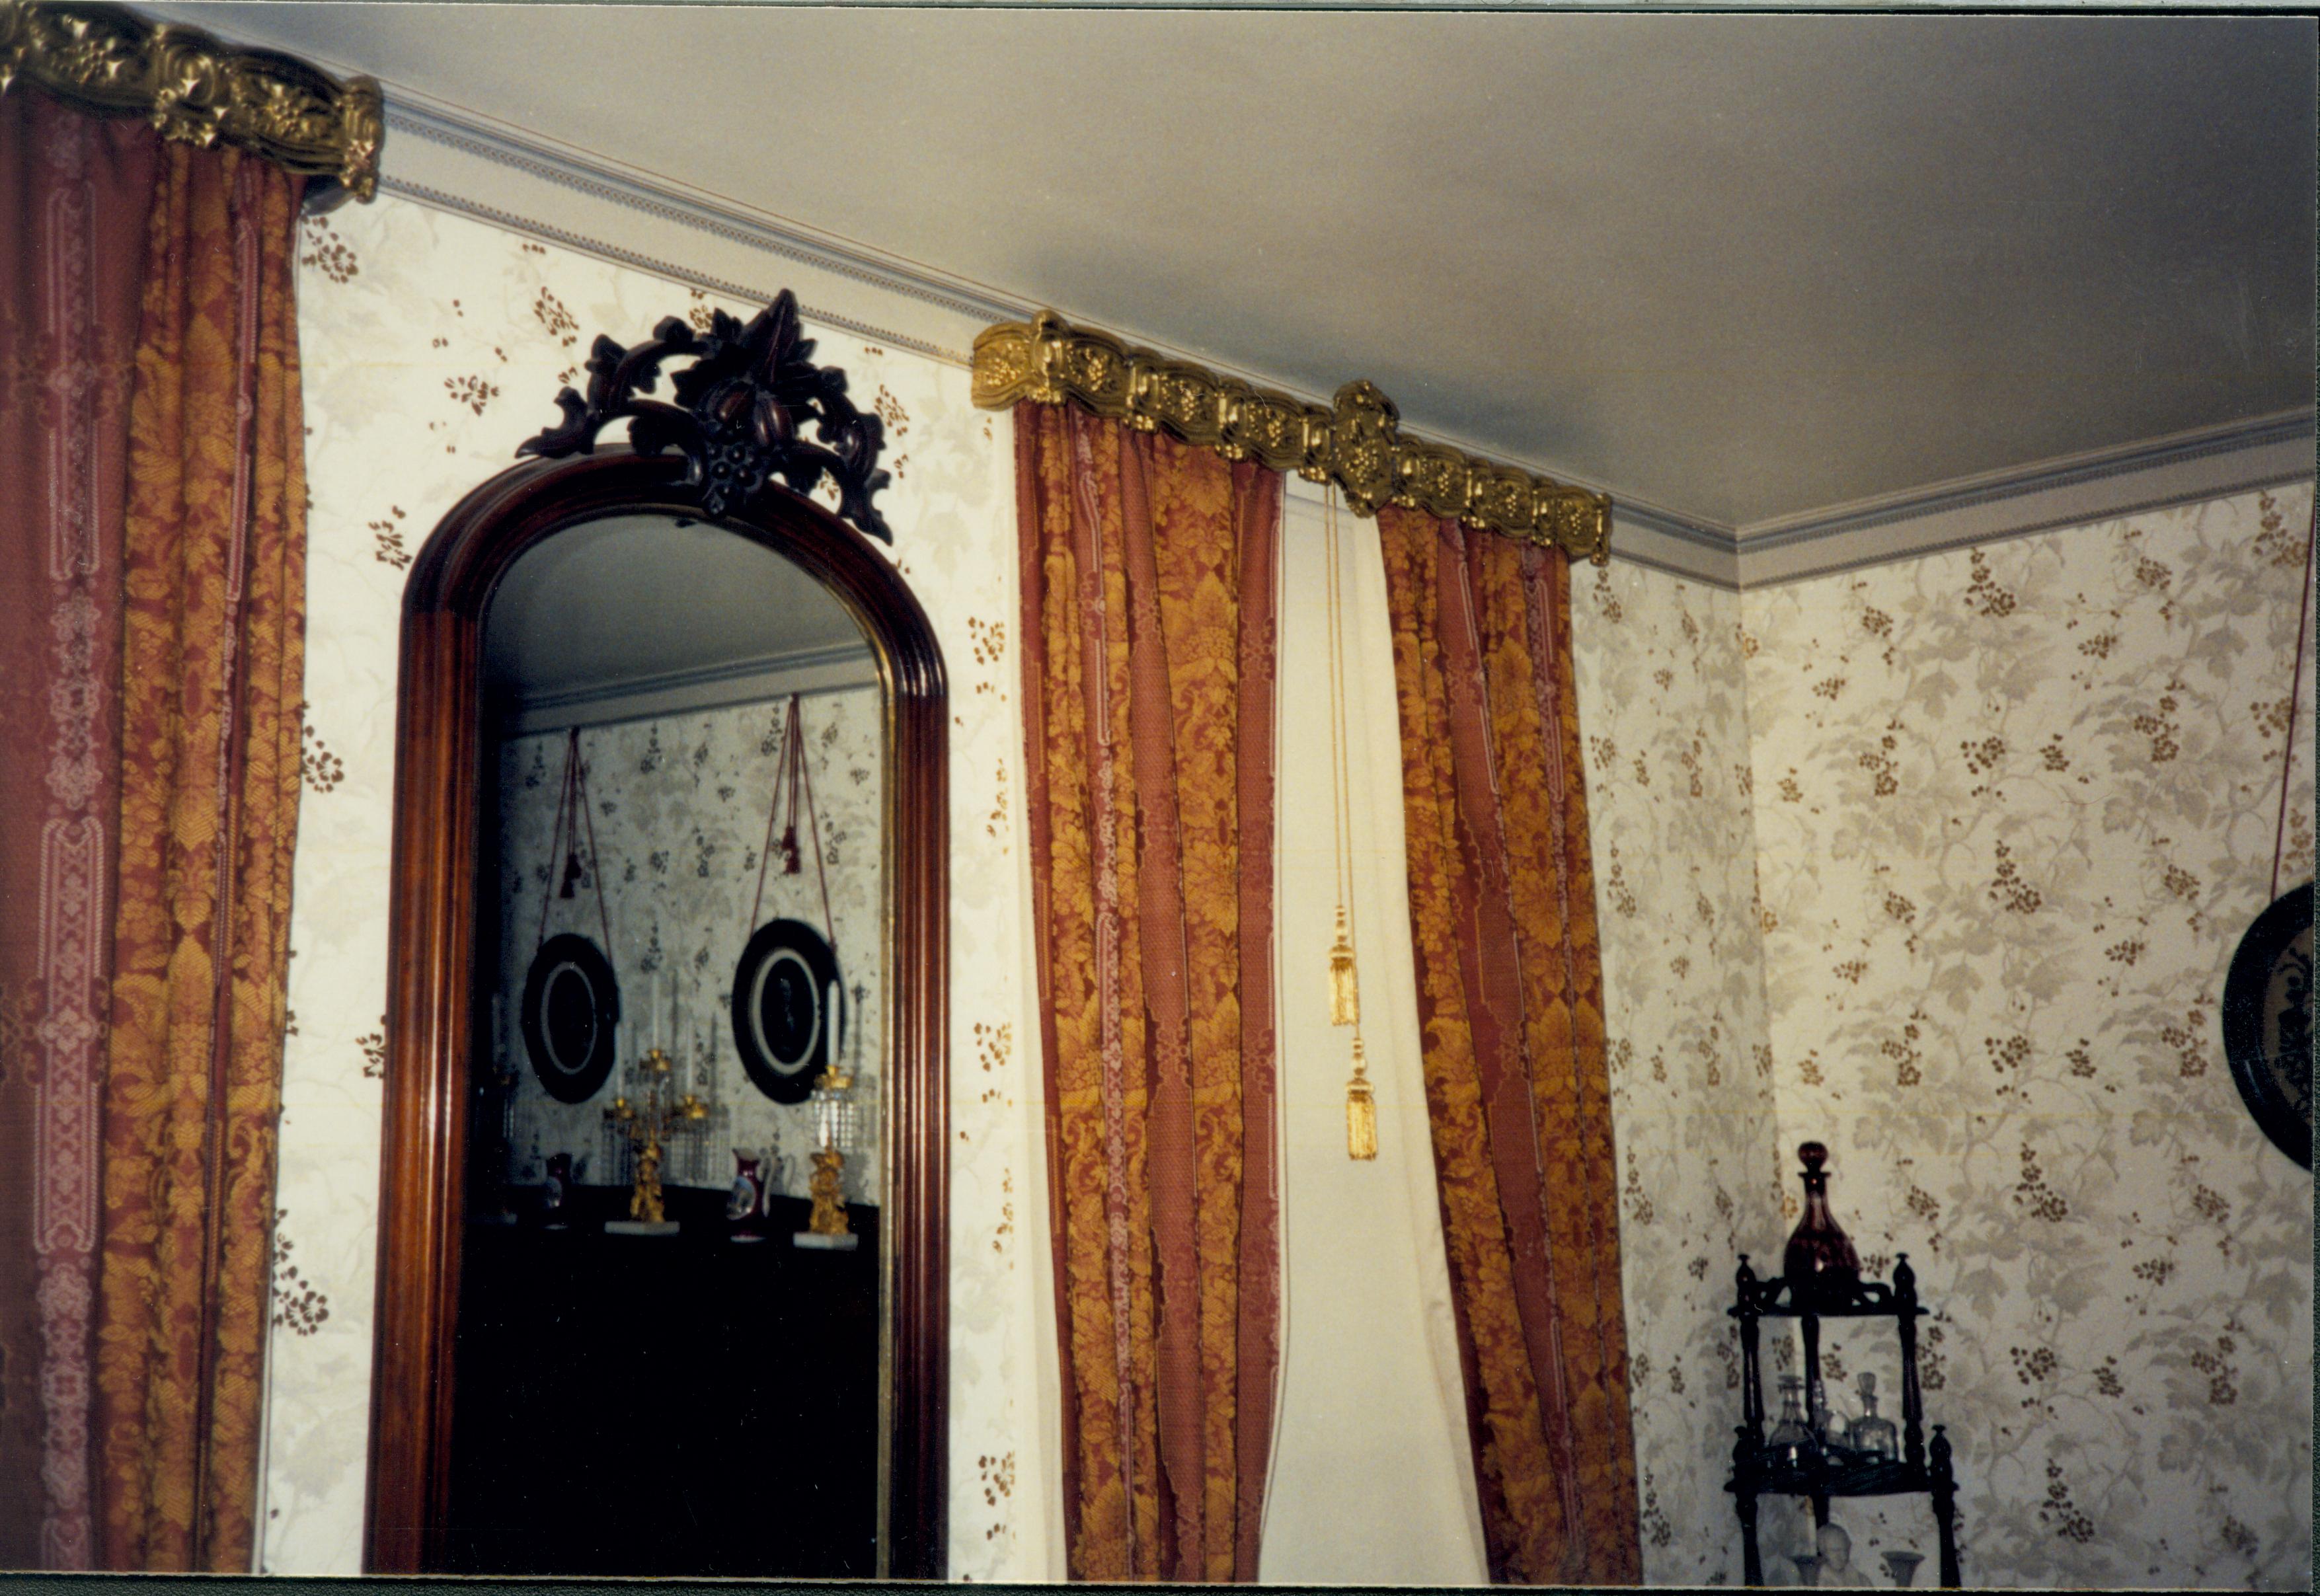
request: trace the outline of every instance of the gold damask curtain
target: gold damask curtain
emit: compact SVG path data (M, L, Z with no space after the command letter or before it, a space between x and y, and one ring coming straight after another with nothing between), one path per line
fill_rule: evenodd
M294 237L304 181L251 156L167 146L153 201L131 425L122 712L121 842L109 1055L104 1100L104 1197L97 1334L97 1411L104 1565L121 1569L247 1571L251 1552L286 978L286 933L300 776L305 503L295 313Z
M1066 1539L1073 1579L1253 1579L1279 1357L1280 1299L1273 989L1273 682L1281 484L1277 474L1062 405L1016 408L1029 793L1065 1422Z
M0 1525L13 1566L247 1572L251 1554L286 966L285 931L298 786L305 499L295 317L293 239L304 181L253 157L166 142L141 122L95 120L21 86L0 101L0 222L14 269L6 296L0 571L18 573L0 596L9 681L0 701L11 773L0 784L0 902L24 936L0 935L0 1136L25 1203L12 1196L0 1240L0 1289L35 1288L0 1310L0 1462L11 1478Z
M1635 1583L1640 1566L1599 948L1571 644L1569 574L1563 554L1391 506L1379 516L1392 627L1403 764L1408 875L1427 1104L1487 1549L1493 1580L1568 1584Z

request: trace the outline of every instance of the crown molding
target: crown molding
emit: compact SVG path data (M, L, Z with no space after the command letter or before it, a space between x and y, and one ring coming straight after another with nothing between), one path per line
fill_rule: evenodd
M1614 498L1612 509L1611 558L1713 588L1736 592L1741 585L1737 546L1732 529L1645 502Z
M2315 476L2315 417L2309 410L2275 413L1979 475L1742 527L1734 535L1740 586L1777 585L2117 517L2170 505L2222 497Z
M711 666L612 679L554 692L513 696L503 701L502 736L517 737L567 728L657 718L766 701L793 694L811 694L847 690L879 681L875 659L865 645L847 643L722 662Z

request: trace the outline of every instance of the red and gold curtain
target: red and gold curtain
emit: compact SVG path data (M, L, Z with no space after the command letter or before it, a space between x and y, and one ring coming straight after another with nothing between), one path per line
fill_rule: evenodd
M1273 672L1281 483L1277 474L1063 406L1024 404L1016 410L1030 828L1065 1412L1068 1567L1074 1579L1253 1579L1279 1356L1278 1209L1273 992Z
M305 505L295 316L294 240L303 181L252 157L168 146L154 200L131 415L122 711L121 840L109 1057L104 1104L104 1213L96 1360L104 1564L116 1569L247 1571L252 1539L286 975L286 934L300 773Z
M1599 950L1571 648L1569 577L1563 555L1391 507L1379 516L1393 638L1403 762L1408 872L1425 1080L1473 1446L1491 1575L1498 1581L1581 1584L1636 1582L1640 1568Z
M34 92L0 94L0 1568L88 1569L94 1557L89 1410L99 1201L99 1124L118 838L122 534L128 474L130 401L158 138L140 123L96 121Z
M303 181L241 154L168 144L140 122L97 121L23 88L0 97L0 247L10 268L0 408L10 466L0 473L0 728L17 757L0 769L0 1465L22 1488L0 1492L9 1565L246 1572L251 1552L287 952L285 941L298 785L305 505L291 253Z

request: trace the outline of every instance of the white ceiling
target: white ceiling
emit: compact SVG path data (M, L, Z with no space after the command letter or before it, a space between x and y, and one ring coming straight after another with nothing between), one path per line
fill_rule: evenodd
M516 560L495 591L485 616L484 644L485 692L502 703L603 694L646 682L761 669L771 662L843 648L868 651L858 627L836 598L799 567L754 541L718 527L655 516L618 516L576 526L539 545Z
M2309 18L1411 13L285 4L166 8L401 87L1085 320L1320 393L1364 375L1398 400L1406 421L1706 521L1743 524L2313 404L2315 29Z

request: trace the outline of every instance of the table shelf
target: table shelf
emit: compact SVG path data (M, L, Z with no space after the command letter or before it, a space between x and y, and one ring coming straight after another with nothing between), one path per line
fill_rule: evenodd
M1801 1291L1787 1277L1759 1278L1743 1254L1735 1277L1737 1301L1726 1313L1737 1321L1742 1350L1743 1423L1736 1428L1732 1476L1726 1483L1742 1525L1745 1582L1754 1587L1763 1583L1756 1523L1758 1497L1771 1495L1799 1496L1811 1501L1816 1526L1827 1524L1830 1499L1921 1493L1930 1496L1937 1528L1939 1586L1954 1589L1960 1584L1954 1529L1956 1485L1952 1446L1941 1425L1925 1427L1917 1355L1917 1321L1928 1312L1917 1299L1915 1276L1905 1254L1898 1256L1892 1282L1849 1281L1839 1287ZM1766 1319L1797 1321L1802 1335L1807 1390L1817 1389L1820 1378L1819 1329L1823 1319L1892 1319L1899 1340L1901 1368L1900 1459L1818 1463L1804 1470L1773 1465L1766 1444L1759 1325Z

